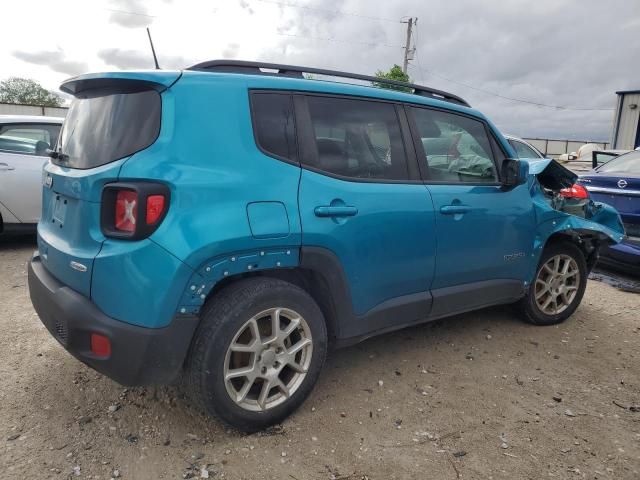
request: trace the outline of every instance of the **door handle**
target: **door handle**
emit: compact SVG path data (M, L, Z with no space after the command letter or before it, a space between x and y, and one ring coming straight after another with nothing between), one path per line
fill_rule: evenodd
M466 205L448 205L440 207L440 213L446 215L452 215L468 213L471 209L471 207Z
M319 217L337 217L354 216L359 212L355 206L317 206L314 210L315 215Z
M0 163L0 171L6 171L15 170L15 167L13 167L5 163Z

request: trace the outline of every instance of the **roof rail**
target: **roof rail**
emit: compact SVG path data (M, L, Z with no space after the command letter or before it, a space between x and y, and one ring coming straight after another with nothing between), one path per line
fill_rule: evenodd
M413 89L413 94L445 101L469 107L470 105L462 98L450 93L415 84L365 75L317 68L259 62L235 60L214 60L204 62L191 66L187 70L250 74L283 76L297 78L304 78L303 73L315 74L360 80Z

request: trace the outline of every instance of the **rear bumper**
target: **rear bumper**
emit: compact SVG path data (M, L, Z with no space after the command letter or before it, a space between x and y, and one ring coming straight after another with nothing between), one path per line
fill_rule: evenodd
M42 322L52 335L73 355L84 363L123 385L169 384L179 376L193 335L198 323L198 317L190 315L176 316L167 327L154 329L131 325L114 319L104 314L88 299L60 282L47 271L36 252L29 263L28 274L29 291L33 305ZM111 354L108 358L98 357L90 351L90 333L96 333L109 337L111 344Z

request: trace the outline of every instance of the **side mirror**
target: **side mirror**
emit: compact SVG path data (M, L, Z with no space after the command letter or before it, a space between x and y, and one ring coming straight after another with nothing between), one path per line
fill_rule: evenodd
M501 168L501 182L503 187L507 189L516 187L517 186L526 183L529 171L529 163L521 161L517 159L508 159L503 160Z

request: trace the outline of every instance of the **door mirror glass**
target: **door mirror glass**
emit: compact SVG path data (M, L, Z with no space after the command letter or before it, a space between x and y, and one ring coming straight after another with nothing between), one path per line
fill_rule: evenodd
M528 163L515 159L510 159L508 158L503 160L501 168L501 182L504 187L509 188L513 188L526 182L528 174Z

